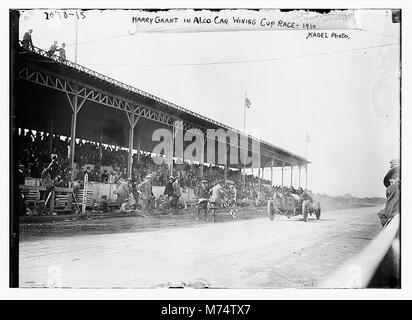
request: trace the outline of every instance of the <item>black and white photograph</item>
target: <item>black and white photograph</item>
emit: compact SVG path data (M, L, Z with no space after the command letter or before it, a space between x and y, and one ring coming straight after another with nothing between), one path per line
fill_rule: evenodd
M28 289L146 289L150 292L169 292L173 289L194 289L196 293L216 289L298 289L307 293L311 289L350 289L399 291L408 271L401 267L401 251L402 111L402 23L403 10L397 7L281 8L274 3L271 7L206 8L176 7L18 7L9 7L9 116L9 172L10 288Z

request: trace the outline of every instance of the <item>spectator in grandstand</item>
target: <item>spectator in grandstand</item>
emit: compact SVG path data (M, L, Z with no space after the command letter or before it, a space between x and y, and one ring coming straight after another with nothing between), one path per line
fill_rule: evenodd
M116 175L114 171L112 171L111 173L110 171L109 179L109 183L111 184L116 183Z
M23 37L22 44L24 48L30 50L30 49L33 50L34 48L31 35L33 31L33 29L29 29L28 32L25 33Z
M292 186L290 186L289 189L289 193L292 194L297 194L297 193L296 189Z
M106 169L105 171L104 169L104 171L101 176L101 182L104 183L108 183L109 177L109 176Z
M48 57L49 57L53 56L58 49L57 41L54 41L54 42L51 46L47 53Z
M58 157L56 154L52 154L51 157L51 161L49 165L48 166L50 175L52 180L56 178L56 176L60 174L61 167L59 163L58 162Z
M65 48L66 44L64 43L62 43L62 46L58 49L59 53L59 61L62 62L66 61L66 52Z
M391 167L385 176L383 182L386 189L386 199L385 208L378 213L379 218L383 227L397 214L400 212L400 169L399 162L392 160L391 163Z
M89 179L91 176L91 171L89 166L87 166L85 171L84 172L83 176L85 176L87 173L88 179L89 180L91 179ZM84 180L84 177L83 178Z
M77 174L75 180L80 181L84 181L86 175L86 173L88 177L88 181L90 181L91 174L90 167L86 167L86 170L80 169Z
M97 181L101 180L99 179L97 171L96 172L94 168L92 168L89 175L89 181Z

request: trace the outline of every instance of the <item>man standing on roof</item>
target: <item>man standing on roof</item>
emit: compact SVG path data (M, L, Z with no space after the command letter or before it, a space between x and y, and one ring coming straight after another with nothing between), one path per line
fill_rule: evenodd
M59 53L59 61L62 62L66 61L66 56L65 45L66 47L65 43L62 43L62 47L58 49Z
M49 57L53 56L58 49L57 41L54 41L54 42L51 46L47 53L48 57Z
M24 48L30 50L30 49L33 50L34 48L32 41L32 39L31 35L33 31L33 29L29 29L28 32L25 33L23 37L22 44Z

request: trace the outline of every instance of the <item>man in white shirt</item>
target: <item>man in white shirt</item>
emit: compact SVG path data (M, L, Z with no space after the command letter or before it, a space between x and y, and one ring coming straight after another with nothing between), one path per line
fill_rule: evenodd
M221 184L224 181L222 180L218 180L214 187L210 190L211 196L210 198L211 210L213 214L213 222L215 222L215 212L221 205L221 194L222 188L223 188Z
M219 204L221 199L220 194L221 189L223 188L221 184L220 183L221 181L219 180L213 188L212 186L211 192L210 190L211 194L210 201L213 203Z

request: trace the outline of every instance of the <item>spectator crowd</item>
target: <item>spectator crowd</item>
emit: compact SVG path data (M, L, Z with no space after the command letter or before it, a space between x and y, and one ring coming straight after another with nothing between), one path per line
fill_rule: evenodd
M20 129L16 143L19 167L23 173L25 178L40 178L42 171L50 164L50 155L55 154L60 167L60 186L68 186L72 175L69 158L70 138L60 136L55 134L51 137L49 133ZM128 150L115 146L103 145L99 146L99 143L82 140L76 140L74 161L76 165L74 176L74 181L82 181L86 173L90 182L117 183L126 178L127 168ZM201 165L185 163L174 164L174 176L179 178L179 183L182 189L189 188L196 190L200 185L201 179L207 180L208 184L212 184L225 176L223 167L208 165L204 165L202 179L201 176ZM159 165L155 163L153 154L140 152L133 155L132 183L141 183L149 173L152 177L151 182L152 186L166 186L171 175L168 164ZM261 178L261 187L259 191L259 178L250 174L244 178L240 171L229 169L227 178L236 190L236 198L254 200L260 198L268 198L273 191L270 187L270 182Z

